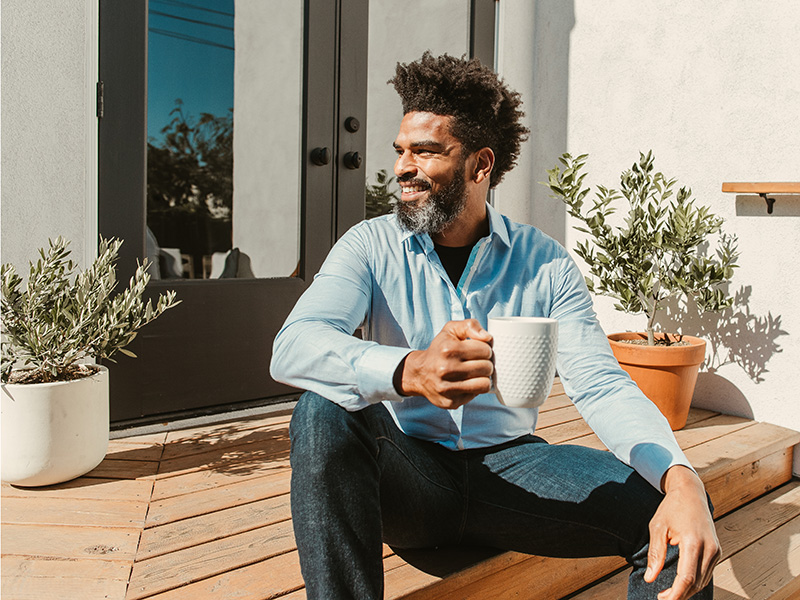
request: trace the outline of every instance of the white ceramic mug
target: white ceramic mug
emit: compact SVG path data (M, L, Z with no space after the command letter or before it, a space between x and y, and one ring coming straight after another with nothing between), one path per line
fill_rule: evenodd
M558 322L554 319L539 317L494 317L488 319L488 330L494 338L493 346L494 358L493 390L501 403L509 407L520 408L536 407L544 403L550 392L555 374L558 334Z

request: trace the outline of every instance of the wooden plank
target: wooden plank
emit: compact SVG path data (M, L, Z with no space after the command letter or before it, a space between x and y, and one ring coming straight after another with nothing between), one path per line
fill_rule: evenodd
M4 523L2 529L2 542L3 556L10 554L32 556L39 558L44 557L77 558L107 560L134 560L140 532L139 528L100 528L80 526L40 525L24 525Z
M744 597L753 600L775 600L795 597L800 591L800 517L797 517L732 556L718 565L714 576L715 596L716 600L739 600Z
M2 497L39 498L63 498L105 500L149 500L153 486L153 482L148 480L123 480L107 479L79 478L72 481L52 486L33 488L19 488L6 484L2 484Z
M288 470L263 477L240 481L221 487L205 490L192 494L174 497L152 502L148 513L146 526L151 527L216 511L289 493L290 481L290 474Z
M155 499L163 499L204 490L242 480L265 476L280 471L289 470L289 453L288 448L278 451L264 451L256 444L245 447L224 449L217 452L210 452L170 461L162 461L153 494Z
M451 578L444 579L395 596L386 597L405 600L423 600L433 598L440 600L482 600L489 598L496 600L503 600L515 598L557 598L575 591L624 564L624 560L618 557L606 557L579 559L563 559L535 556L526 556L523 560L516 562L507 568L490 572L484 577L468 581ZM405 589L412 587L411 578L405 573L398 569L387 574L387 580L399 578Z
M722 187L723 192L758 194L764 193L771 194L800 194L800 182L723 182Z
M130 585L129 600L137 600L181 586L231 571L296 549L291 521L284 521L276 524L237 534L218 540L183 549L161 556L142 561L137 561L134 565Z
M163 459L170 459L175 457L201 453L220 445L242 445L252 441L272 440L277 442L288 441L288 426L291 416L286 414L275 416L261 417L221 423L188 429L178 430L169 432L165 443Z
M731 469L736 469L757 460L764 455L768 455L795 445L800 441L800 433L795 432L781 427L764 423L756 423L749 427L735 431L721 438L717 438L703 444L687 449L685 453L690 462L699 472L703 472L710 478L716 477Z
M289 450L288 432L285 426L280 430L284 437L273 436L273 432L257 432L252 436L257 439L242 441L238 440L229 442L225 441L203 449L203 452L195 452L179 454L174 453L168 458L162 459L160 477L168 476L175 473L189 472L199 466L211 465L217 468L225 467L242 470L246 465L246 460L257 462L271 459L273 457L288 456Z
M257 452L253 452L253 458L249 459L245 456L235 453L231 456L221 456L218 461L213 461L202 468L197 467L173 476L164 478L158 477L153 492L153 500L163 500L231 485L244 481L289 473L289 458L288 453L275 455L257 460Z
M549 410L545 412L540 412L537 422L537 434L542 430L557 425L567 423L572 421L581 420L581 416L576 408L570 404L570 405Z
M54 578L101 579L118 580L128 582L132 567L132 561L123 561L88 559L81 559L58 557L35 557L4 554L2 558L2 580L8 577L27 578Z
M133 442L128 439L122 438L123 439L110 440L106 458L111 458L117 460L132 460L156 461L160 460L163 452L163 445L159 444L146 444Z
M146 529L142 533L137 556L139 560L147 559L254 529L258 527L291 519L289 494L246 504Z
M107 457L94 469L84 476L88 478L119 479L137 479L150 477L154 477L158 473L159 465L159 461L129 460L124 460L109 458Z
M734 432L754 425L753 421L739 417L728 415L717 414L709 418L694 422L688 423L686 427L678 431L674 432L676 440L684 451L689 448L717 439Z
M3 577L0 589L3 599L14 600L65 600L88 599L125 600L127 582L118 580L90 578L86 579L53 577L49 578Z
M592 431L586 423L581 419L568 422L541 429L537 428L536 434L552 444L558 444L568 442L587 435Z
M130 501L118 500L78 500L70 498L50 498L43 500L32 498L9 497L2 500L2 517L3 523L46 525L48 524L104 527L143 528L149 503L143 500Z
M715 516L719 517L737 508L743 504L789 481L792 475L792 448L787 448L739 467L734 470L725 472L713 478L703 477L706 489L715 507Z
M195 600L209 598L236 598L236 600L263 600L267 598L277 598L302 588L303 584L300 574L299 560L296 551L279 556L205 579L191 584L149 597L153 600Z
M716 528L722 551L722 557L715 574L723 568L722 562L746 548L775 529L800 516L800 481L794 481L717 521ZM625 597L628 583L628 571L627 569L573 597L571 600L615 600Z

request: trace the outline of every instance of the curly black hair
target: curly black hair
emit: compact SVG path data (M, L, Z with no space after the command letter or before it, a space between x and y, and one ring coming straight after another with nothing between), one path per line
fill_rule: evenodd
M524 113L520 108L522 103L519 93L509 89L494 71L482 65L478 59L455 58L446 54L435 58L427 50L419 60L406 64L398 63L395 76L389 81L400 95L404 114L417 111L426 112L453 117L451 132L463 145L467 152L471 153L485 147L491 148L495 155L495 163L490 178L490 188L497 186L505 174L516 164L521 145L528 137L529 130L519 122Z

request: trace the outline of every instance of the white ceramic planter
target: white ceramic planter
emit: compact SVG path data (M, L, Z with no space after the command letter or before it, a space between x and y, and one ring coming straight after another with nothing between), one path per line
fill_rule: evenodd
M3 481L20 486L42 486L63 482L80 476L95 468L103 459L107 451L109 434L109 406L108 369L100 366L100 371L93 376L73 381L37 384L2 384L2 465L0 473Z

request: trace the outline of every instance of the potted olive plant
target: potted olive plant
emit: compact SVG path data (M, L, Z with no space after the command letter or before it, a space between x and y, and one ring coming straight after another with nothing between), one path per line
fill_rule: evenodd
M133 356L125 347L136 337L137 330L178 303L172 291L160 295L155 304L141 300L149 279L146 262L140 265L127 288L115 294L115 266L121 241L101 239L97 258L90 267L76 274L76 265L69 257L68 242L60 237L49 242L49 248L39 250L40 258L31 265L25 282L11 264L2 264L2 480L16 485L37 486L63 482L88 472L101 462L107 450L109 429L108 368L97 364L84 364L94 359L111 359L117 351Z
M612 334L608 336L616 358L643 391L664 412L674 430L685 425L700 365L705 357L705 341L688 335L656 332L658 311L669 301L692 299L702 311L718 311L730 305L733 299L726 292L738 256L735 237L720 233L714 257L706 255L709 237L720 232L722 219L710 213L708 207L696 205L690 189L682 187L675 193L675 181L654 170L652 152L647 152L620 176L620 191L600 186L590 206L584 202L590 190L583 187L587 154L575 157L565 154L559 159L563 166L548 170L550 190L566 204L569 214L581 223L574 228L588 235L588 239L577 243L575 253L588 264L590 276L585 278L590 291L615 298L615 309L631 314L644 314L647 322L643 332ZM628 212L620 219L613 216L620 201Z

